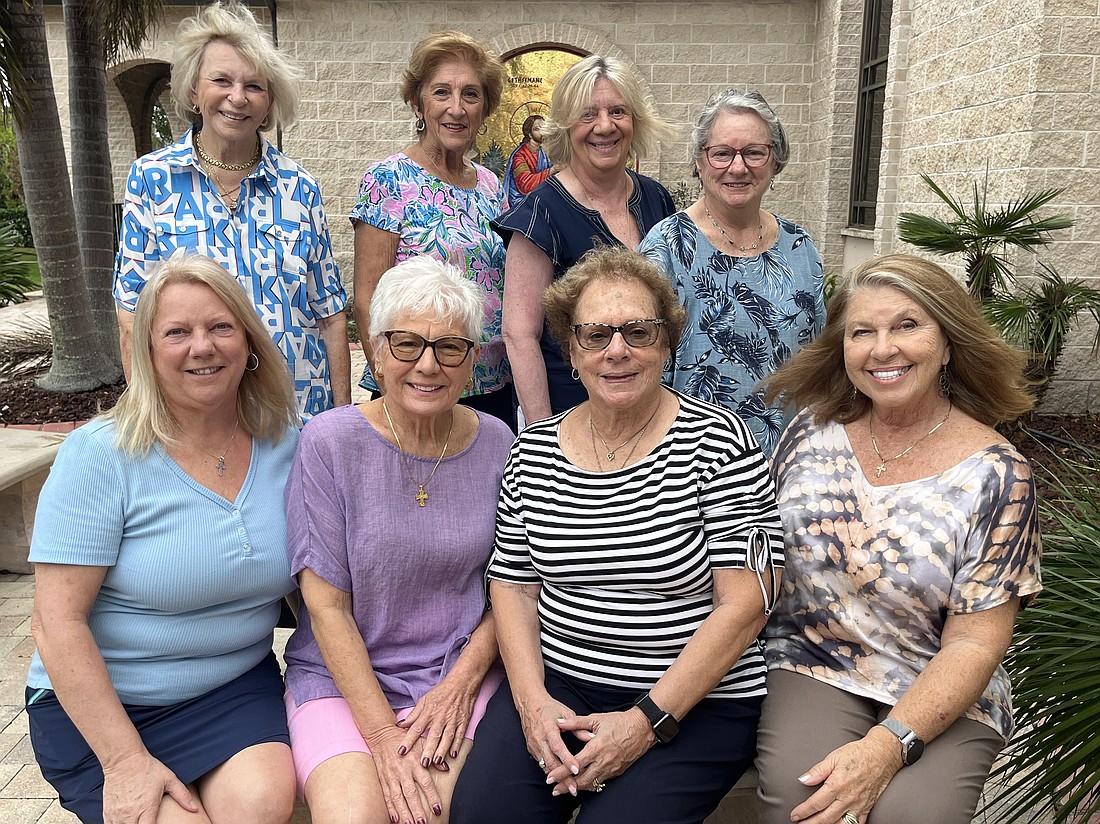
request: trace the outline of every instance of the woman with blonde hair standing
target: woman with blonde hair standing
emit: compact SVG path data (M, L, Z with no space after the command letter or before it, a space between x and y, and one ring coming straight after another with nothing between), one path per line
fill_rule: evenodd
M250 11L238 3L216 2L179 24L170 85L177 110L191 125L179 141L134 161L127 181L115 285L124 365L129 368L130 335L134 312L152 265L179 250L206 255L225 267L245 290L289 367L302 419L350 401L350 362L345 311L346 297L333 255L326 213L317 180L270 143L262 133L295 122L299 73L260 28Z
M505 274L508 284L504 305L504 335L515 378L515 386L524 419L529 423L569 409L588 397L585 388L563 359L562 350L545 325L542 297L547 287L592 248L607 244L635 249L652 226L675 211L671 197L659 182L628 169L628 162L655 154L661 141L671 138L675 130L658 117L653 102L633 70L619 58L591 55L573 64L557 84L543 131L543 145L555 173L493 224L508 246Z

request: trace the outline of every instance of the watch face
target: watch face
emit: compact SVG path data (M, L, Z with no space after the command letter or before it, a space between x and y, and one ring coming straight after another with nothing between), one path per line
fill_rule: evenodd
M910 743L906 749L904 761L906 765L911 765L915 763L919 760L923 753L925 746L924 742L917 737Z

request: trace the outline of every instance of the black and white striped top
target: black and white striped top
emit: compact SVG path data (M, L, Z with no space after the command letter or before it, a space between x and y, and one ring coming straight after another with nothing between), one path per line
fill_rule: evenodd
M541 584L538 609L545 666L587 682L645 691L652 687L673 662L712 609L712 568L745 568L750 534L761 528L770 540L771 559L778 567L783 561L783 534L767 463L744 423L732 412L677 393L680 410L667 435L646 458L624 469L608 472L583 471L566 459L559 445L559 426L567 412L527 427L513 445L505 471L498 514L495 552L488 571L489 578L520 584ZM708 697L745 697L765 694L763 647L757 640L711 692Z

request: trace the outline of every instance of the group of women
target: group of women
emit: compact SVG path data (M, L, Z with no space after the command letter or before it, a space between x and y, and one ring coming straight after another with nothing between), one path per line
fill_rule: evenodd
M938 266L904 254L870 260L840 281L825 314L821 260L805 231L760 207L791 152L779 119L759 94L720 91L701 112L691 140L700 199L678 213L665 189L627 166L672 134L624 62L591 55L564 74L538 133L554 172L502 213L497 178L466 157L504 84L500 61L471 37L444 31L417 44L401 87L414 118L414 143L366 170L354 210L356 315L373 399L351 406L342 292L316 182L261 135L294 117L294 72L242 7L215 3L182 25L172 93L194 124L179 143L136 161L128 183L117 291L131 383L116 407L68 437L42 494L31 556L37 575L27 706L36 758L66 807L87 822L287 822L299 794L316 822L401 822L703 822L755 758L764 822L970 822L985 775L1012 727L1005 655L1016 611L1041 589L1034 489L1027 463L991 426L1031 407L1019 355L999 340L958 284ZM271 649L273 628L285 596L298 605L283 678ZM514 438L511 381L527 426Z

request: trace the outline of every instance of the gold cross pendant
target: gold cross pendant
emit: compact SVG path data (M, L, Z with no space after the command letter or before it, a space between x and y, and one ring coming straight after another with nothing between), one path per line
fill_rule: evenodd
M429 497L422 485L420 485L416 494L415 497L420 507L425 507Z
M887 468L885 462L882 462L876 469L876 478L879 478L885 472Z

